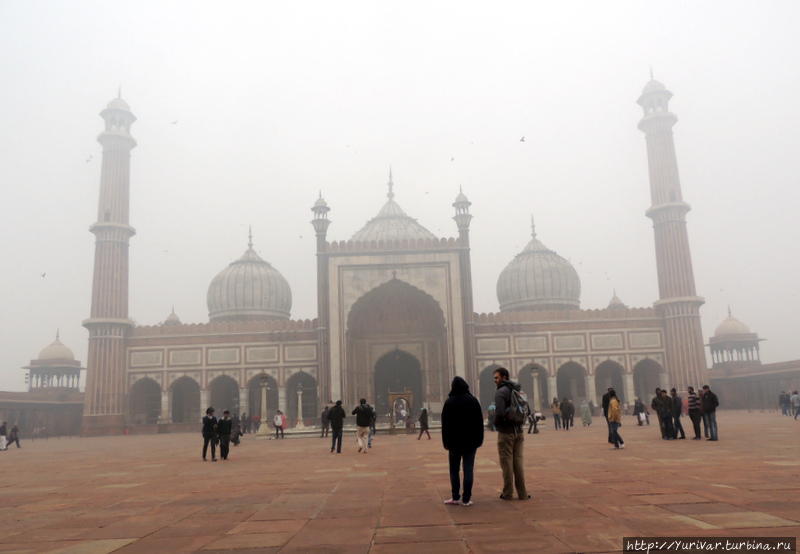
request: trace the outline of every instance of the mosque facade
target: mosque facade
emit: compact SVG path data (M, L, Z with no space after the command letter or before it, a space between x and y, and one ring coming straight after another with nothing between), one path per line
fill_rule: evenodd
M549 248L532 222L529 244L500 271L497 282L498 313L476 314L473 308L470 238L471 201L460 191L453 203L454 236L439 238L406 213L396 199L391 172L386 200L376 215L347 241L328 238L332 209L321 195L312 206L317 262L317 317L312 320L291 319L292 289L277 268L257 254L251 237L245 252L211 280L207 295L208 323L183 324L174 311L159 325L137 326L128 314L128 245L135 232L129 221L131 151L137 145L130 130L136 119L126 101L116 97L100 114L106 124L98 139L104 149L97 220L90 228L96 240L90 317L82 323L90 332L82 426L84 435L118 433L136 426L167 430L194 427L207 406L266 417L281 409L293 425L315 424L323 404L340 399L348 406L365 396L382 416L390 412L392 395L405 394L414 413L423 407L439 413L454 375L466 377L486 407L493 397L492 370L506 366L540 410L555 397L597 402L608 387L613 385L627 405L637 397L648 398L657 386L698 387L709 380L698 311L704 300L696 293L686 222L689 205L683 200L672 133L677 118L667 107L672 94L659 81L649 81L638 99L643 114L639 126L646 139L651 199L646 215L653 221L659 296L651 307L629 308L615 294L606 309L580 309L580 276L567 260Z

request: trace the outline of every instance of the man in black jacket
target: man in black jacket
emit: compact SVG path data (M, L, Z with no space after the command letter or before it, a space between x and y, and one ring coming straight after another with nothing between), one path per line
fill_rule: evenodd
M334 406L329 410L328 417L331 427L332 434L331 453L333 453L335 449L337 453L341 453L342 438L343 432L343 421L346 417L341 400L337 400Z
M228 410L224 410L222 419L218 420L217 425L217 431L219 436L220 446L220 456L222 460L227 460L228 457L232 430L232 425L233 421L230 417L230 413Z
M320 417L321 425L321 438L327 437L329 433L330 423L328 415L330 408L326 405L322 412Z
M466 506L473 505L471 500L476 450L482 445L484 436L483 413L479 401L469 393L469 386L463 378L455 377L452 382L450 393L443 407L441 417L443 446L448 452L452 496L445 504L462 504ZM463 494L460 487L459 470L463 462Z
M209 407L206 411L206 416L203 417L202 422L202 434L204 441L202 453L203 461L206 461L207 452L209 444L211 445L212 462L216 462L216 445L217 419L214 415L214 407Z
M368 442L370 427L373 416L373 409L367 404L366 399L361 398L357 407L352 411L352 415L356 415L356 423L357 427L356 436L358 447L358 452L362 452L366 454L368 450Z
M672 388L670 392L672 403L672 416L673 438L678 439L678 433L680 433L680 439L685 439L685 433L680 420L683 406L682 399L677 393L676 389Z
M719 405L718 398L710 389L709 385L703 385L703 392L701 401L703 414L703 418L707 425L710 433L709 441L718 441L718 434L716 418L716 409Z
M523 457L524 435L522 431L521 424L512 422L508 417L511 408L512 396L512 390L520 390L520 385L511 381L508 369L500 367L494 371L493 376L497 389L495 395L495 404L496 408L495 425L497 431L499 460L503 475L504 486L500 498L504 500L512 500L515 487L520 500L525 500L529 499L525 484Z

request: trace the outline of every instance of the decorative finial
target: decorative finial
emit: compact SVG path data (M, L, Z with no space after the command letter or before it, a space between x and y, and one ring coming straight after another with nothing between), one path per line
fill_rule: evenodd
M117 98L121 99L121 83L118 87L118 94Z
M461 185L459 185L459 192L462 193L463 193L463 186Z
M650 66L649 67L650 79L651 81L654 80L654 77L652 65Z
M615 297L617 296L616 289L614 288L612 289L613 293L614 298Z
M253 245L252 236L252 227L250 224L249 228L248 237L248 248L251 249L252 249Z
M536 231L534 217L532 213L531 216L531 235L534 240L536 237Z
M390 200L394 198L393 186L394 186L393 182L392 169L390 165L389 172L388 191L387 196Z
M60 329L57 328L56 337L57 342L59 339L60 341Z
M731 318L732 316L731 306L729 304L728 306L728 317Z
M319 193L319 199L322 199L322 193L320 188Z
M174 305L175 304L172 304L171 309L171 314L175 314Z

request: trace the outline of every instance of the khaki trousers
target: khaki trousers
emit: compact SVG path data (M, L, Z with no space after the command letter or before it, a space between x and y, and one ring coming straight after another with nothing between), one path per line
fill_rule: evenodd
M511 433L497 432L498 443L499 462L502 470L503 478L503 488L502 495L507 498L513 497L515 487L520 499L526 499L528 495L525 483L523 461L523 455L524 435L521 433Z
M359 448L360 448L366 451L368 447L369 427L365 427L357 426L356 437Z

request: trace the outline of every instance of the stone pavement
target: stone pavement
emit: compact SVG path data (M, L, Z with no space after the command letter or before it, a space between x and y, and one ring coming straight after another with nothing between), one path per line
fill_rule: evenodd
M430 442L410 436L378 436L368 455L357 454L353 435L346 437L344 454L330 455L328 442L314 438L253 441L248 435L227 462L200 461L201 436L187 434L23 441L23 448L0 452L0 516L4 531L0 552L143 553L180 552L416 552L618 552L624 535L765 535L798 536L800 526L800 422L775 415L720 412L721 441L660 441L655 427L637 427L630 416L621 431L628 445L625 451L609 451L604 422L566 432L546 428L538 435L525 436L527 479L535 500L505 502L497 499L501 482L492 432L477 457L474 507L444 506L442 500L450 497L446 458L437 433Z

